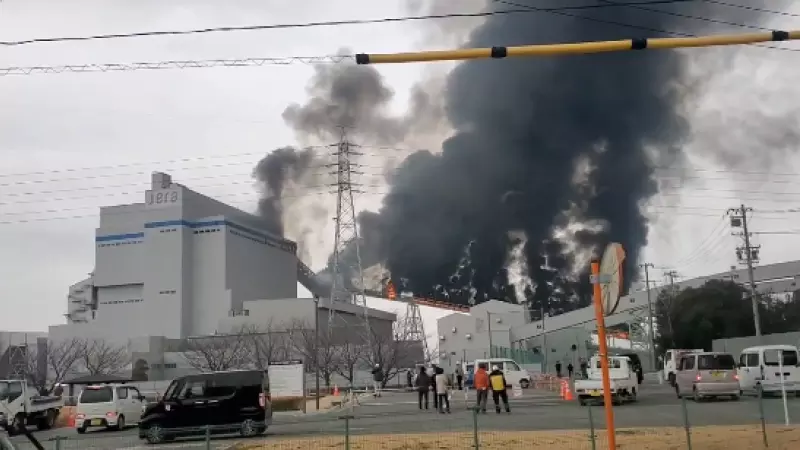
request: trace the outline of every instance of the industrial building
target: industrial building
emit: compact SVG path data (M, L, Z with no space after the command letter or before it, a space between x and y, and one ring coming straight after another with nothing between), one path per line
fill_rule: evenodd
M457 361L480 359L489 354L490 342L495 346L536 350L542 357L542 370L553 374L556 362L561 361L563 365L591 356L596 350L596 327L594 305L532 322L522 312L522 306L491 301L469 309L469 313L454 313L439 319L437 323L441 364L452 371ZM757 291L764 293L777 294L795 291L800 287L800 260L754 267L754 279ZM664 286L656 288L633 292L621 297L615 313L606 318L606 326L646 321L648 313L648 295L651 302L655 302ZM657 364L649 346L649 338L645 337L640 342L612 340L613 351L634 351L640 354L645 371L653 370ZM742 281L747 279L747 269L734 269L730 271L674 283L675 290L699 286L712 279Z
M203 195L175 182L166 173L154 173L142 203L102 207L95 239L95 266L87 278L68 288L66 324L49 326L49 340L58 342L73 338L102 339L121 346L127 346L136 359L145 359L154 375L172 377L180 364L170 360L185 339L233 332L246 324L274 330L301 322L315 327L314 313L321 315L320 328L327 327L330 307L336 316L350 325L337 331L337 335L362 328L366 317L373 331L391 335L395 315L344 301L329 302L320 290L313 273L296 256L296 243L268 232L263 219ZM296 299L298 280L320 299Z

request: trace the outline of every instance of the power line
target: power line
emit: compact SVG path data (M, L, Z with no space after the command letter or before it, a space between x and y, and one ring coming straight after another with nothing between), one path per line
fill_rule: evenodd
M523 14L577 10L605 9L611 7L618 7L642 5L669 4L692 2L697 0L649 0L645 1L622 2L613 4L595 4L542 8L533 9L524 7L512 9L471 13L458 13L436 14L370 19L352 19L332 21L322 21L295 23L272 24L241 26L217 27L183 30L149 31L144 32L101 34L84 36L35 38L13 41L0 41L0 46L17 46L44 43L87 41L166 36L178 36L217 33L311 28L356 25L397 23L446 19L473 18L482 18L501 15Z
M800 14L798 14L755 7L745 5L737 4L716 0L699 0L706 3L719 5L728 7L741 9L756 12L778 15L788 17L800 17Z

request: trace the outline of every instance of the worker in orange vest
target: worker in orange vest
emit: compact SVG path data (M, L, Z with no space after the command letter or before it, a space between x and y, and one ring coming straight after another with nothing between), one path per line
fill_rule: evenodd
M486 408L488 399L489 383L489 376L487 370L487 363L479 363L473 379L473 384L477 394L477 406L482 413L486 413Z

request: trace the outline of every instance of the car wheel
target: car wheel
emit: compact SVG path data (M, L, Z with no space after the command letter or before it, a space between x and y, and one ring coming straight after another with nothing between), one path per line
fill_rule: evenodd
M87 429L86 427L80 427L82 428L77 428L76 430L78 434L82 434L86 433Z
M11 436L22 433L26 426L25 420L25 416L21 414L17 414L12 421L8 429L8 434Z
M117 422L116 426L112 429L119 430L124 430L126 426L125 417L122 415L120 415Z
M44 414L46 415L37 422L37 427L40 431L50 429L54 426L57 414L55 410L49 410Z
M165 441L164 431L160 424L154 423L147 428L145 437L146 441L150 444L157 444L161 443Z
M242 437L252 437L258 435L258 427L254 421L250 419L246 419L248 420L243 421L241 426L240 433Z
M734 401L739 401L740 399L740 395L734 395L730 398Z
M701 401L701 397L696 388L697 387L693 388L693 401L695 402L699 402Z
M525 389L529 388L529 381L525 379L524 379L520 381L520 384L521 388Z

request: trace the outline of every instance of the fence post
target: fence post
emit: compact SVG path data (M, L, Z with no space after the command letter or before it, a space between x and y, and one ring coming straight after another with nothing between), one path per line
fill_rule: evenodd
M687 401L684 395L681 399L682 412L684 421L684 425L686 437L687 449L692 450L691 435L691 430L689 418L688 414Z
M205 446L206 450L211 450L211 426L206 424L205 429Z
M55 442L55 447L54 445L55 450L61 450L62 448L62 441L67 439L67 437L62 436L58 436L53 439Z
M350 420L354 418L355 417L350 415L346 415L339 418L345 420L345 435L344 439L345 445L345 450L350 450Z
M596 450L596 444L595 427L592 409L592 405L587 405L589 422L590 430L590 436L591 446L592 450Z
M479 428L478 422L479 406L475 406L472 410L473 414L473 445L476 450L480 449L479 434Z
M766 423L764 410L763 399L763 388L760 383L756 385L756 389L758 398L761 427L762 434L764 447L767 448L769 447L766 429Z

